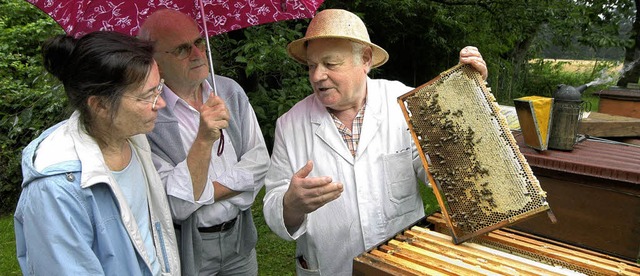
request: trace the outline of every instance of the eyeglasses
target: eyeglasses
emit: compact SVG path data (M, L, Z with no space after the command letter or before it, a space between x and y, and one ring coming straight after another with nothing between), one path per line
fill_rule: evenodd
M206 42L204 38L199 38L197 39L191 43L185 43L178 46L172 50L170 51L165 51L165 53L169 53L173 55L178 59L184 59L191 55L193 46L197 47L200 51L204 52L206 47Z
M162 93L164 85L164 79L161 79L159 84L155 89L155 93L146 97L140 97L129 95L124 95L122 96L134 99L135 99L142 102L151 103L152 105L152 110L156 110L156 105L161 93Z

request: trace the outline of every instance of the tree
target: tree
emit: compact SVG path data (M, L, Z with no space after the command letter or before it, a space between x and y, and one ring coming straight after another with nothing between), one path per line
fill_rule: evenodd
M640 78L640 65L638 61L640 60L640 0L635 0L635 9L627 9L635 11L635 18L632 25L632 30L630 33L629 38L632 42L625 49L625 55L623 68L628 71L618 81L617 85L623 87L627 87L627 83L637 83Z
M459 0L382 0L372 1L356 0L352 1L325 1L321 8L344 8L361 16L367 25L372 41L386 49L390 55L389 63L371 72L371 76L399 80L408 85L419 86L458 62L458 51L466 45L476 45L489 65L489 83L499 101L508 102L524 93L551 93L530 89L536 77L530 73L530 60L541 56L542 50L549 45L558 45L570 50L576 44L593 49L628 46L627 55L632 54L630 60L639 59L638 42L632 45L621 27L631 25L638 5L630 0ZM62 29L43 13L23 0L0 0L0 144L2 148L0 155L0 211L12 210L19 193L20 171L20 150L45 128L66 117L63 93L56 82L45 74L40 61L39 48L42 41L53 34L62 33ZM285 47L291 41L303 36L308 20L297 20L257 26L213 37L215 72L237 79L249 96L256 112L268 146L272 144L275 120L299 100L311 93L306 74L306 68L287 57ZM636 40L639 23L635 22L633 35ZM550 89L557 84L546 84Z
M381 0L377 1L325 1L325 8L342 8L353 11L362 16L370 31L372 40L387 50L391 56L389 62L375 73L386 78L397 79L407 84L417 86L427 81L457 62L458 50L467 45L475 45L480 49L489 67L489 82L499 100L508 101L526 89L529 81L529 60L541 57L542 50L551 45L559 45L566 51L572 51L578 44L591 50L615 47L621 48L628 45L628 40L621 36L622 28L634 16L629 11L633 4L631 0L466 0L433 0L429 1L407 0Z

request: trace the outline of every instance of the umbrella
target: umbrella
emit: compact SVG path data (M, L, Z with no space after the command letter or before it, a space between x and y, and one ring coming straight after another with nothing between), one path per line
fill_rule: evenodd
M140 26L147 16L156 10L164 8L178 10L191 16L198 21L203 21L202 13L206 22L202 28L208 30L208 36L215 35L251 26L285 20L311 18L317 9L324 0L26 0L46 13L51 17L64 29L67 34L78 37L93 31L116 31L131 35L136 35Z
M209 36L215 35L251 26L285 20L311 18L324 0L25 0L46 13L58 23L68 35L76 37L95 31L114 31L136 36L141 25L148 16L158 9L174 9L189 15L201 23L201 32L205 34L209 63L209 69L212 76L214 75L213 61L211 55ZM223 146L222 142L216 154L221 155ZM214 93L218 93L214 80L212 84Z
M198 21L203 22L200 26L202 33L206 34L209 57L210 71L214 73L208 36L219 34L251 26L285 20L311 18L317 9L324 0L26 0L52 17L68 34L78 37L93 31L115 31L131 35L136 35L147 16L156 10L164 8L178 10L191 16ZM214 82L214 92L216 87Z

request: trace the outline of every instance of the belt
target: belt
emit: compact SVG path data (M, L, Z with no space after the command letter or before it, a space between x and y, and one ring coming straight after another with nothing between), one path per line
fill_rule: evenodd
M209 233L221 232L226 231L230 229L234 226L237 219L237 217L225 222L224 222L220 224L207 227L198 227L198 231L200 232ZM181 229L181 225L177 224L174 223L174 228L179 229Z

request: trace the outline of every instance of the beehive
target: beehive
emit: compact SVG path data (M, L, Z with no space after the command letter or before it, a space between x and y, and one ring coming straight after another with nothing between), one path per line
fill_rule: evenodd
M426 223L422 221L401 231L388 240L353 259L354 275L515 275L571 275L623 275L627 276L640 275L640 264L567 244L507 228L496 230L488 234L477 237L461 245L454 245L442 230L446 230L444 221L439 213L435 213L426 218Z
M479 73L469 65L458 65L440 74L433 80L405 94L398 99L413 136L442 212L452 232L453 242L457 244L476 236L515 222L519 220L544 211L549 210L545 195L526 160L521 153L493 96Z

